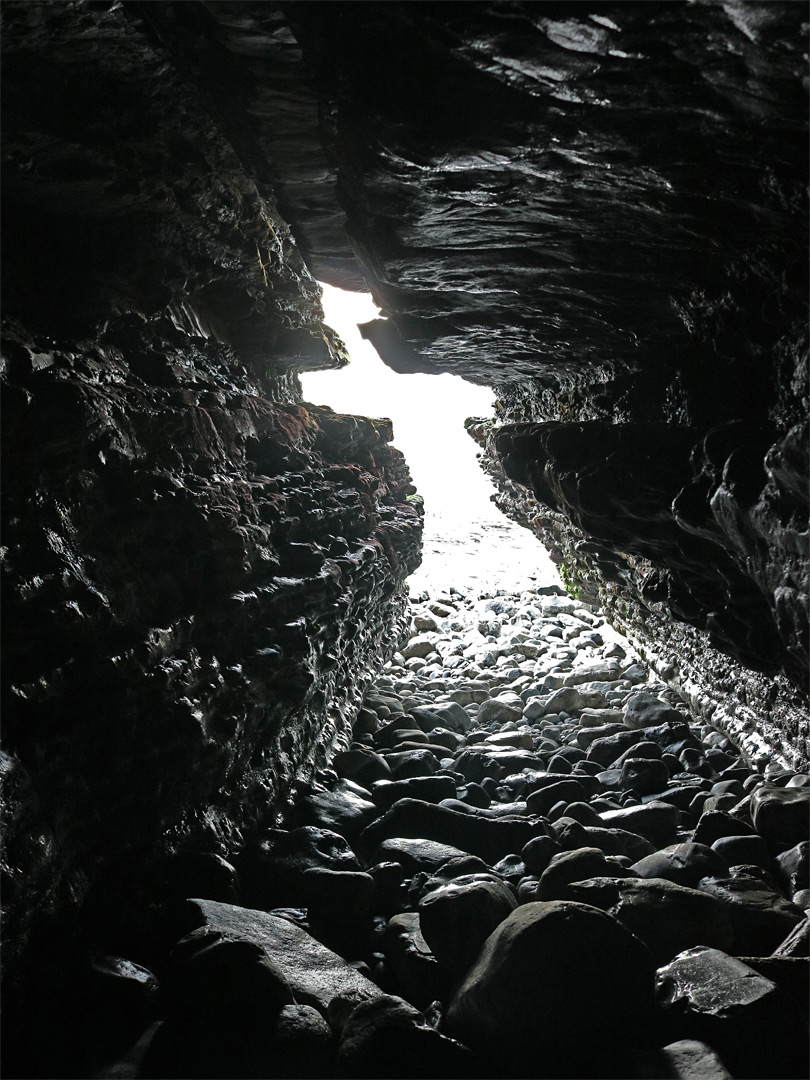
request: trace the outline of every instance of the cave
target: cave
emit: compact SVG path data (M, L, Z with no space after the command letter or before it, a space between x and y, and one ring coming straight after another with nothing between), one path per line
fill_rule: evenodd
M4 1076L10 1077L627 1077L790 1078L807 1076L808 802L810 798L807 9L802 2L481 1L2 0L2 940ZM453 374L495 392L495 414L467 421L500 512L543 543L565 582L515 596L408 593L422 556L423 505L390 422L305 401L300 374L347 367L346 345L324 321L320 283L371 296L382 314L361 331L394 373ZM493 658L460 683L468 632ZM427 667L433 697L408 697L401 688Z

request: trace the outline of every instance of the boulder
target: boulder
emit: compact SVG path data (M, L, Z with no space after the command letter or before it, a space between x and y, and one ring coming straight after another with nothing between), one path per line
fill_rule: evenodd
M788 897L792 897L797 893L810 888L810 841L805 840L782 853L774 860L773 869L774 878Z
M603 828L583 825L576 820L563 817L554 822L554 828L557 840L561 847L567 850L572 850L582 847L591 847L601 849L606 855L617 856L628 856L633 862L654 853L654 846L643 837L635 833L616 828Z
M623 762L621 769L620 785L624 790L631 789L642 795L658 794L664 791L670 778L669 770L665 762L659 759L648 757L627 757Z
M357 1080L386 1080L406 1077L415 1080L446 1077L450 1080L463 1080L475 1073L474 1059L469 1050L456 1041L441 1034L428 1024L419 1011L399 998L385 995L372 1002L363 1003L352 1009L343 1026L338 1052L339 1075Z
M763 784L753 792L751 799L751 816L754 827L758 833L770 842L784 850L807 840L810 826L810 788L804 787L785 788Z
M546 868L540 873L539 882L536 888L532 890L537 899L545 901L568 899L567 886L573 882L581 882L589 878L626 877L632 876L628 868L611 861L600 849L591 847L584 847L573 851L566 851L553 855Z
M579 903L555 902L524 904L509 915L488 938L476 962L462 980L446 1008L447 1031L498 1063L498 1075L536 1075L539 1067L548 1076L624 1075L600 1071L611 1067L613 1054L645 1040L651 1018L653 968L646 948L616 920L597 909Z
M440 802L444 799L455 797L457 791L455 782L452 777L444 775L412 777L397 781L379 780L372 786L371 793L375 806L375 817L387 811L401 798L411 798L436 803Z
M530 814L545 815L558 801L571 802L586 800L588 796L587 788L578 780L573 778L560 780L554 783L532 792L527 796L526 803L527 809Z
M620 809L605 811L600 815L602 825L607 828L617 828L640 835L658 847L673 841L680 823L680 810L667 800L667 792L663 792L660 799L650 801L644 804L624 807Z
M524 818L489 818L453 810L415 799L402 799L384 815L365 829L358 842L358 851L369 851L389 838L412 838L429 837L440 843L448 844L480 857L491 864L508 854L518 851L534 836L546 832L543 822Z
M496 698L490 698L480 705L476 718L482 724L493 722L498 723L505 723L510 721L519 722L523 719L522 710L514 707Z
M560 887L558 894L561 898L595 906L617 918L623 925L648 946L656 966L661 966L686 949L701 945L730 951L734 942L734 930L729 912L722 901L700 890L688 888L663 879L642 879L616 876L604 877L595 876L587 880L579 880Z
M773 952L805 917L803 909L787 900L761 880L744 875L724 877L712 877L701 882L701 888L724 903L734 928L734 951L736 955L765 956Z
M339 870L360 872L362 868L345 838L334 831L311 826L305 826L292 830L271 830L257 843L246 847L237 859L244 903L268 910L275 907L290 906L306 906L307 902L303 876L306 871L313 869Z
M183 915L189 930L201 928L220 932L223 938L238 937L260 947L273 969L289 987L298 1003L313 1005L324 1016L330 1003L337 995L348 995L359 1001L376 999L382 993L373 983L359 974L337 954L328 949L293 922L270 913L201 899L186 901Z
M703 1042L692 1039L681 1039L662 1048L646 1059L642 1070L638 1074L639 1080L662 1078L669 1080L733 1080L732 1076L715 1050Z
M352 841L378 813L376 806L368 797L368 793L350 780L341 778L329 790L308 792L298 800L297 809L302 824L313 826L332 831Z
M736 1079L743 1080L775 1080L806 1075L806 1022L789 997L772 982L739 960L717 949L698 947L682 953L657 972L656 991L664 1027L671 1039L694 1039L705 1042L717 1051Z
M425 893L419 903L419 917L422 933L440 965L455 977L464 973L475 960L488 936L518 905L513 890L494 875L467 875Z
M680 843L670 845L637 861L632 868L640 878L663 878L688 887L694 888L698 886L703 878L713 876L725 877L728 873L728 865L720 855L705 845L690 843Z
M719 839L723 838L741 836L750 836L755 834L755 830L745 822L729 813L721 810L704 810L699 819L694 831L693 842L711 846Z
M381 842L372 859L373 864L395 862L402 866L406 876L421 872L432 873L452 859L472 857L466 852L456 847L421 838L393 837Z
M750 835L737 835L720 837L711 844L712 849L724 858L730 866L746 864L754 864L766 870L771 870L772 862L767 842L757 834Z
M640 691L631 695L624 708L624 724L629 728L638 729L661 725L667 722L674 722L683 723L684 715L666 702L652 694L645 691Z
M383 948L390 969L395 979L398 993L417 1008L424 1008L432 1002L445 996L449 988L445 971L441 969L436 957L422 933L419 915L415 912L404 912L394 916L387 922L383 938Z

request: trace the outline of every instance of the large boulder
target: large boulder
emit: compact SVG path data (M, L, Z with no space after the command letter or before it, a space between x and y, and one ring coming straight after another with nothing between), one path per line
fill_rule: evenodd
M751 801L751 815L754 827L759 834L782 850L788 849L807 839L810 826L810 788L785 788L763 784L754 791Z
M339 1075L357 1080L381 1080L389 1078L433 1078L438 1076L459 1080L474 1075L473 1056L467 1048L441 1034L428 1024L419 1011L398 997L386 995L371 1003L362 1003L352 1010L343 1026L338 1052Z
M513 890L495 875L478 875L462 876L425 894L419 902L419 916L422 933L440 965L454 975L461 975L472 965L489 935L518 905Z
M651 1018L654 970L647 948L614 918L588 905L555 901L524 904L509 915L488 938L480 955L461 982L447 1006L446 1025L451 1034L499 1063L500 1074L574 1077L618 1067L613 1054L644 1042ZM622 1075L617 1072L597 1072L601 1075Z
M731 951L734 940L734 931L731 917L725 904L719 899L700 890L688 888L663 879L641 879L633 877L594 877L589 880L577 880L566 886L560 885L558 894L563 898L595 906L609 913L648 946L656 966L665 964L682 951L700 945Z
M347 995L357 1001L370 1001L380 996L381 992L377 986L360 974L337 954L328 949L295 923L271 913L200 899L188 900L184 912L184 920L189 930L203 928L221 932L224 937L236 936L259 947L277 973L287 982L297 1003L311 1005L325 1015L333 998Z
M507 855L520 850L533 836L543 834L546 828L542 822L524 818L489 818L457 811L415 799L402 799L385 814L365 829L358 842L359 852L369 852L386 840L392 838L417 838L428 837L437 842L450 845L493 863Z
M699 947L682 953L657 972L657 994L665 1032L674 1039L688 1038L703 1041L717 1050L733 1075L741 1080L776 1080L806 1076L806 1021L788 996L772 982L738 959L716 949Z

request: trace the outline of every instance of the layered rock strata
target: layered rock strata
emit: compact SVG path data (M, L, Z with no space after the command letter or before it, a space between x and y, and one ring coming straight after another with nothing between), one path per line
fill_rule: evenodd
M296 777L308 774L345 743L364 683L396 643L403 614L402 581L418 565L421 519L405 461L392 444L391 423L302 405L297 370L346 364L343 344L322 322L319 288L307 269L264 174L243 154L239 131L196 82L162 26L194 18L185 6L11 4L4 8L3 610L4 962L12 967L36 921L81 901L90 886L122 864L144 863L169 849L229 850L261 822L276 819ZM196 38L181 25L175 28L190 49Z

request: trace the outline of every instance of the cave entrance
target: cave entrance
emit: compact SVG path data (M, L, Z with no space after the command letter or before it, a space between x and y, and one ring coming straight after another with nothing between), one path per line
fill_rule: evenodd
M371 343L362 338L357 325L381 316L370 294L351 293L322 283L325 320L343 339L352 361L342 370L301 373L304 399L342 412L391 418L394 428L394 444L406 457L414 482L426 505L422 565L409 580L412 591L469 585L516 590L535 585L560 584L559 576L545 549L531 533L508 519L491 501L496 489L480 465L476 444L463 427L466 417L492 417L495 397L491 388L477 386L451 374L398 374L384 364Z

